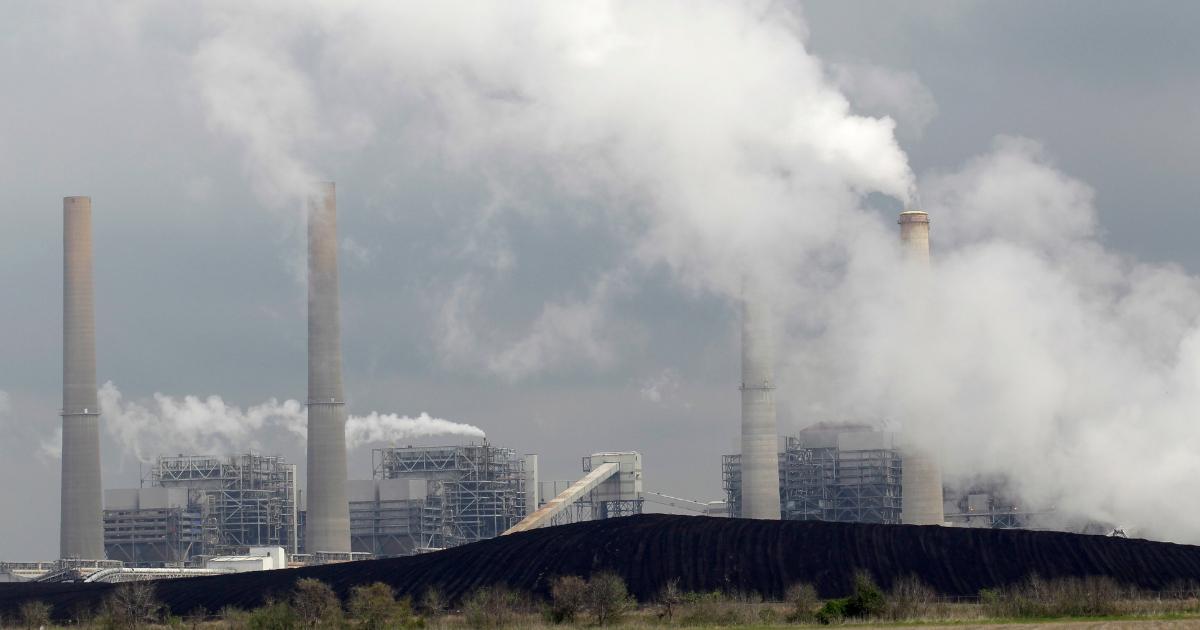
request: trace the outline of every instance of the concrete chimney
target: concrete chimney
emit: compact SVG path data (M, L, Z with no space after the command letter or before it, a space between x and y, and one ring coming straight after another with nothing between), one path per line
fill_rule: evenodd
M306 549L309 554L320 551L347 552L351 550L348 496L344 397L343 392L338 283L338 259L335 186L333 182L318 182L307 202L309 253L308 279L309 335L309 378L308 401Z
M775 403L773 398L774 384L773 355L768 308L754 281L747 279L743 283L742 320L742 383L740 387L742 396L741 471L741 517L768 520L779 520L781 515Z
M909 439L902 451L903 466L902 475L902 522L906 524L927 525L942 525L944 521L942 478L939 461L935 456L923 450ZM908 257L927 270L930 264L929 243L929 221L927 213L922 211L908 211L901 213L899 221L901 235Z
M94 312L93 257L90 197L65 197L63 202L64 220L64 295L62 447L60 558L104 559L101 470L99 444Z

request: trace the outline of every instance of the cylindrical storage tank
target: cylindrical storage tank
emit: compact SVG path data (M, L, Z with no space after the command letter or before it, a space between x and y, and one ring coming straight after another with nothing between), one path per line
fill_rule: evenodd
M944 521L942 478L938 458L913 440L914 431L909 430L902 448L902 522L906 524L929 525L942 525ZM928 268L930 261L928 213L921 211L908 211L901 213L899 221L901 237L907 256L924 270ZM924 282L913 282L914 290L920 290Z
M754 281L748 280L743 283L742 318L742 383L740 387L742 398L741 455L741 517L776 521L781 518L780 490L777 445L776 410L773 395L775 387L769 311Z
M60 558L104 559L102 489L99 443L94 310L93 254L90 197L64 197L64 276L62 458L60 542Z
M336 196L334 182L319 182L307 201L309 252L308 278L309 370L308 406L306 552L349 552L351 548L349 516L345 430L345 416L340 338Z

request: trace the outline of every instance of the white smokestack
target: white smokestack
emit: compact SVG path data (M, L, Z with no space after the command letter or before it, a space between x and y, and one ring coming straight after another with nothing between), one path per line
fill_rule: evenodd
M91 197L65 197L64 202L64 290L62 448L60 558L104 559L102 500L95 344Z
M741 488L741 514L743 518L777 520L781 518L777 443L774 370L768 309L754 281L747 279L743 282L742 320L742 385Z
M308 284L309 326L309 366L307 471L308 483L306 534L306 549L309 553L320 551L347 552L351 550L348 497L346 445L346 421L343 390L338 285L337 235L335 187L333 182L320 182L308 200L309 269Z
M937 458L923 449L910 438L913 433L911 428L902 453L903 462L902 479L902 520L903 524L928 525L943 525L944 517L941 468ZM909 258L916 264L918 272L927 271L930 265L929 242L929 221L927 213L922 211L909 211L901 213L899 221L901 238ZM914 283L917 288L923 283Z

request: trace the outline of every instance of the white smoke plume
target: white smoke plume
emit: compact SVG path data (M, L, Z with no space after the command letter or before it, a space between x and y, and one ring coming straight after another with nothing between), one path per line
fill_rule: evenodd
M1092 189L1058 170L1032 141L1008 138L955 172L929 175L918 186L932 223L934 266L926 286L912 280L898 247L894 211L883 217L864 202L871 192L914 204L917 187L886 111L891 107L918 129L937 109L914 75L833 68L806 50L806 26L799 15L766 0L612 0L428 3L365 1L333 3L249 1L206 5L188 20L208 25L188 55L210 125L243 143L246 169L263 196L294 196L317 172L317 155L370 143L380 129L397 129L402 151L430 156L451 171L477 173L520 210L581 205L627 228L624 268L667 267L684 286L736 300L742 275L752 272L769 290L781 333L778 393L805 423L844 418L895 421L942 456L948 476L1002 472L1024 493L1107 522L1150 524L1156 536L1200 543L1200 497L1189 488L1200 460L1200 280L1172 266L1143 264L1106 250L1098 239ZM533 334L506 345L480 340L457 304L441 345L464 356L481 355L479 366L522 374L559 367L573 351L601 371L618 365L602 300L578 309L550 300ZM275 405L240 420L267 422ZM134 408L128 423L154 434ZM838 86L854 91L857 111ZM188 424L199 443L210 435Z
M245 410L226 404L219 395L202 399L187 395L180 400L156 392L152 401L126 402L110 380L99 391L101 415L108 433L131 454L143 460L162 453L224 454L247 448L263 448L271 429L281 429L303 440L307 432L307 411L299 401L290 399L281 403L274 398ZM415 419L394 414L382 415L374 412L364 417L349 416L346 427L347 449L354 448L363 444L444 435L484 437L483 431L474 426L456 423L422 414Z
M429 437L439 435L453 435L482 438L486 436L482 430L474 426L455 423L439 418L433 418L424 412L415 418L393 414L381 414L374 412L366 416L351 416L347 419L346 432L347 448L351 449L364 444L375 442L387 442L410 438Z

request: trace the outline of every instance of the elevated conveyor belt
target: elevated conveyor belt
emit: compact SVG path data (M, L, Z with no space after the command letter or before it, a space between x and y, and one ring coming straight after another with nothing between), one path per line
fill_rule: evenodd
M506 531L502 535L535 529L545 524L571 504L586 496L601 483L618 472L620 468L618 463L605 463L597 468L554 498L549 501L536 511Z

